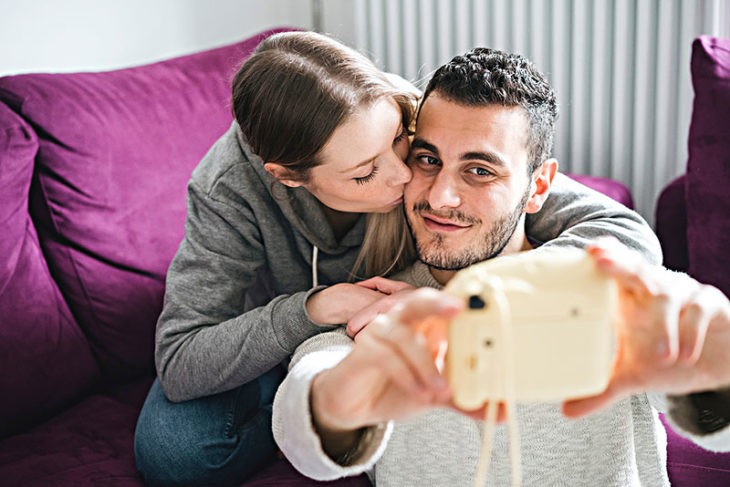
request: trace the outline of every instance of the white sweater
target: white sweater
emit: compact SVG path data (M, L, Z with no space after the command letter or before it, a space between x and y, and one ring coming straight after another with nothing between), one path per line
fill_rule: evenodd
M325 453L311 420L309 398L311 380L318 373L334 366L348 354L353 342L340 329L313 337L298 348L291 362L289 374L279 389L274 402L273 429L277 443L290 462L304 475L319 480L328 480L367 472L377 486L473 486L481 439L483 422L470 419L451 410L439 409L430 411L407 421L378 425L368 429L347 465L339 465ZM665 411L665 396L657 394L641 394L623 400L600 412L578 420L567 419L560 413L560 404L521 404L517 407L520 430L523 486L547 486L555 485L586 486L669 486L666 470L666 435L656 410ZM507 428L497 425L487 485L503 486L511 483ZM417 263L398 277L416 286L440 287L424 264ZM730 445L730 427L708 437L716 445Z

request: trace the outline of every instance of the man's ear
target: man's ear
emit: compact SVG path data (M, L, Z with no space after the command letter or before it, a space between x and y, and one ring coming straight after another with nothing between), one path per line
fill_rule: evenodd
M525 208L525 213L536 213L541 209L549 194L553 180L558 168L558 161L554 157L543 162L539 168L534 172L531 178L531 194Z
M291 178L291 171L284 166L277 163L268 162L264 164L264 169L274 177L279 182L289 187L295 188L296 187L303 186L301 182Z

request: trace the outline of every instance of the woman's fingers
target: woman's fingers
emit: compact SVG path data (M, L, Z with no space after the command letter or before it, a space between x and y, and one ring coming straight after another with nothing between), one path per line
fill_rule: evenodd
M355 283L356 285L381 292L385 294L392 294L399 291L407 289L413 289L413 286L403 281L397 281L377 276L366 280Z

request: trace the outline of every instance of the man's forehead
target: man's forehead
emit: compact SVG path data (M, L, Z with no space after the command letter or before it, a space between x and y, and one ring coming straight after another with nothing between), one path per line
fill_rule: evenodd
M481 106L471 106L453 101L433 93L423 102L417 123L415 137L438 147L448 145L458 141L460 152L475 150L484 145L496 146L503 150L518 151L527 150L529 127L526 111L521 107L492 104ZM474 147L464 146L466 142Z

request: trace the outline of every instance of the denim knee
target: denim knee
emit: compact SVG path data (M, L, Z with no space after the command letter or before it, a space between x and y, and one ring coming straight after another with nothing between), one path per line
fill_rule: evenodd
M166 399L157 379L153 384L138 420L135 436L135 459L138 469L149 485L224 485L243 481L262 468L275 457L276 448L271 430L271 405L276 390L284 374L280 366L268 373L236 389L220 394L180 403L172 403Z

